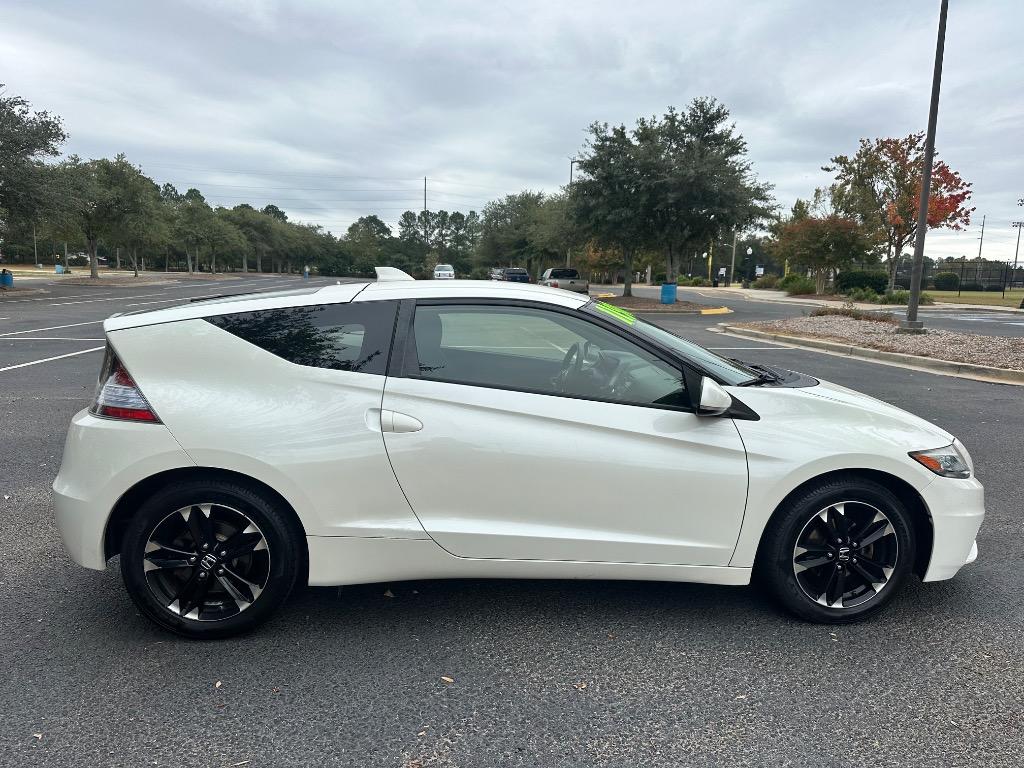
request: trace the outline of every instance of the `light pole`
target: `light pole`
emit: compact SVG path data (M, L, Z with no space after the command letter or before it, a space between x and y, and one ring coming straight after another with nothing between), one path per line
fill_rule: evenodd
M569 187L571 188L573 181L573 170L574 164L578 163L579 159L575 157L569 158L570 164ZM568 268L571 264L571 247L567 247L565 265Z
M1024 221L1014 221L1011 225L1018 230L1015 254L1010 280L1011 288L1012 293L1014 279L1016 276L1016 271L1018 263L1021 230L1024 228ZM1005 283L1003 295L1005 298ZM1024 305L1024 299L1022 299L1022 305Z
M924 247L927 228L927 217L940 89L948 4L948 0L941 0L940 11L927 131L924 155L921 190L918 214L913 266L906 319L901 322L898 331L913 333L923 333L923 322L917 319L920 298L923 269Z
M734 275L738 232L734 231L734 236L732 250L731 264L727 282L726 284L729 288L734 280Z

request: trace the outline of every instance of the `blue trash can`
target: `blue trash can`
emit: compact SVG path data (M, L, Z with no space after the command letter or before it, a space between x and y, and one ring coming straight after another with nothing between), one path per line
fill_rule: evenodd
M3 274L0 274L0 287L8 288L13 286L13 274L5 271Z
M674 304L677 299L677 283L663 283L661 287L660 303L665 304Z

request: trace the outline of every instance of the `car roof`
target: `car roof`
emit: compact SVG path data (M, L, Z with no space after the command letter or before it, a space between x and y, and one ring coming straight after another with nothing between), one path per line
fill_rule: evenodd
M355 301L407 298L481 298L514 299L547 303L578 309L590 299L571 292L534 284L475 280L450 280L446 281L400 281L371 283L355 297Z
M475 280L450 280L444 281L422 280L387 280L379 282L349 282L317 288L305 288L295 290L222 296L165 308L135 313L115 315L104 321L104 330L108 332L130 328L242 312L355 301L392 300L414 298L482 298L515 299L540 302L577 309L590 299L567 291L529 284Z

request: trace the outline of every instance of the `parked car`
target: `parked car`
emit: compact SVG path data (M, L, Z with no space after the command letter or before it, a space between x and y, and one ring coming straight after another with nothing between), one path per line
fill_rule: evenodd
M529 272L523 268L511 267L513 268L505 268L502 273L502 279L511 282L519 282L526 283L530 282Z
M54 490L58 531L75 562L101 571L116 554L126 588L141 612L164 628L198 639L227 636L257 626L279 608L297 584L338 585L413 579L497 577L632 579L742 585L757 577L792 613L815 622L847 622L873 614L893 598L913 572L927 581L948 579L977 556L975 537L984 516L983 491L966 448L942 428L873 398L804 374L724 358L613 306L554 288L476 281L418 282L394 268L379 268L378 281L210 299L172 308L113 316L103 323L107 346L94 402L72 419Z
M553 288L559 288L585 294L589 293L589 281L583 279L577 269L567 268L552 268L546 270L542 275L540 283Z
M433 274L433 279L455 279L455 274L453 266L449 264L437 264L434 269Z
M501 268L492 268L489 272L489 279L495 281L504 280L503 274L504 270Z

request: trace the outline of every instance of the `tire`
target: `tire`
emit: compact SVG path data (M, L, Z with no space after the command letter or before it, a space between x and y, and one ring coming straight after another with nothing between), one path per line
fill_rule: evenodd
M915 562L915 536L910 514L899 498L883 485L865 478L846 476L822 482L787 500L766 530L758 561L759 576L775 599L796 616L812 622L835 624L857 621L877 613L897 594Z
M174 482L160 489L144 502L126 527L121 546L121 572L127 590L141 612L164 629L193 639L217 639L243 633L263 623L284 603L299 578L305 563L304 536L288 510L243 483L212 479Z

